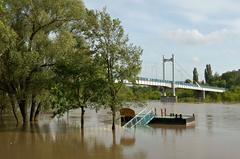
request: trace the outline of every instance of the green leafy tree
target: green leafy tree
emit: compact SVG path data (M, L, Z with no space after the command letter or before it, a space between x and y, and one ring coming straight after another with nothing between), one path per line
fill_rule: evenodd
M233 70L235 71L230 71L226 72L221 75L221 79L225 81L225 84L226 88L230 89L232 88L240 85L240 70Z
M193 83L198 83L199 81L198 80L198 76L199 76L196 66L193 71Z
M93 34L97 21L96 16L93 11L86 10L85 17L81 20L76 21L71 24L70 29L72 34L76 42L72 51L67 53L67 59L63 59L56 64L54 68L55 73L57 78L55 79L56 83L53 90L51 91L54 96L52 101L54 110L54 114L60 116L70 109L81 108L81 126L83 129L84 121L84 116L85 108L88 106L92 108L99 109L99 101L102 101L101 96L102 84L103 80L101 80L101 73L98 68L98 66L94 60L95 56L92 46L92 43L95 39L95 34ZM62 103L60 102L65 101Z
M55 112L54 111L55 115L61 115L70 109L81 108L81 126L83 129L84 121L84 115L85 109L90 102L93 102L97 95L97 89L100 89L101 87L98 76L97 70L89 53L89 50L85 50L82 48L78 49L76 48L77 51L73 53L72 51L67 58L58 63L55 67L55 72L57 75L56 81L56 85L52 92L54 96L53 99L53 104Z
M1 40L0 47L4 46L5 49L1 50L1 57L0 62L1 66L0 77L0 88L9 94L9 95L17 104L21 112L23 123L26 123L27 119L27 110L28 106L27 101L32 100L33 106L36 95L47 87L42 84L51 80L48 79L52 79L51 69L60 58L65 58L65 54L71 50L74 44L74 40L68 26L74 21L79 20L83 16L84 10L83 3L79 0L59 0L37 1L13 0L4 0L3 3L4 10L3 19L0 24L1 34L0 32ZM31 108L31 114L35 110Z
M191 83L193 82L189 79L187 79L186 78L185 83Z
M52 107L54 111L53 117L57 115L59 117L63 116L63 114L71 109L72 109L72 100L71 92L70 92L66 89L60 84L57 84L53 87L52 88L51 93L53 93L53 96L51 96L51 102L53 107Z
M204 72L205 77L205 81L207 84L211 84L213 79L213 75L212 71L211 66L210 64L207 64Z
M95 30L97 34L95 34L96 37L93 49L96 48L95 53L95 61L99 67L101 72L103 81L104 89L101 90L102 94L102 104L103 104L111 108L112 114L112 129L115 129L115 122L116 112L123 102L119 96L119 92L124 84L124 80L130 81L134 83L140 70L141 63L140 56L142 52L141 48L128 43L129 39L124 33L124 30L121 25L120 21L117 19L112 19L108 13L107 14L105 9L101 12L96 12L97 20L97 24Z
M0 11L2 14L3 10L3 4L2 0L0 2Z
M226 80L221 77L223 76L221 76L217 73L215 73L213 77L211 85L214 86L221 87L225 88L226 86Z

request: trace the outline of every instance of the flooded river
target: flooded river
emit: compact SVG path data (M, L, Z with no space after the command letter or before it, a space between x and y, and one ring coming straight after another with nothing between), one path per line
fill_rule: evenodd
M48 115L43 115L38 124L33 124L27 127L16 126L11 118L5 116L4 120L0 120L0 158L3 159L160 159L191 159L240 159L240 104L229 105L221 104L184 104L164 105L158 102L149 102L148 104L157 109L157 113L160 113L160 108L166 108L168 113L172 112L186 114L190 114L194 113L196 117L196 121L195 126L188 127L178 126L151 126L132 129L123 129L118 125L114 133L111 129L111 115L109 111L102 110L97 113L93 110L86 110L85 127L82 131L80 125L80 110L71 111L68 120L65 116L63 119L50 119ZM134 108L137 112L141 110L138 108Z

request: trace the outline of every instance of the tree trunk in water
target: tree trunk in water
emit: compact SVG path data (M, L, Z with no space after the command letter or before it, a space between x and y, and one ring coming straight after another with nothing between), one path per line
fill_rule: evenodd
M115 130L115 114L116 116L115 108L112 107L112 130Z
M26 100L25 99L21 99L19 102L19 106L22 117L23 124L26 124L27 120L26 121L27 117L26 103Z
M0 118L1 122L3 119L3 109L4 111L3 106L1 106Z
M1 112L0 110L0 115L2 118L3 111L4 109L2 105L0 106Z
M32 101L30 113L30 122L33 122L34 120L34 115L36 106L36 102L35 97L37 96L33 95L32 96Z
M34 121L38 121L38 117L41 110L41 103L39 103L36 111L34 117Z
M112 144L111 148L112 150L113 156L117 156L117 151L116 138L116 132L114 128L112 131Z
M84 115L85 111L83 106L81 106L81 128L85 127L84 126Z
M84 148L84 129L85 128L81 127L81 147Z
M113 130L112 131L112 143L114 147L116 144L116 133L115 129Z
M69 124L69 108L67 111L67 124Z
M16 113L16 103L14 98L11 94L10 99L11 104L12 108L12 111L15 119L18 125L18 117Z

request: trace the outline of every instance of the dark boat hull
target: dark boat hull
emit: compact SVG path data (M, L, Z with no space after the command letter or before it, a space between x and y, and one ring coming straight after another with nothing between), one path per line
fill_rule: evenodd
M195 121L195 117L193 116L185 116L187 115L183 116L182 118L178 117L177 118L173 116L156 116L148 123L151 124L158 124L175 125L186 125L193 124ZM126 118L122 117L121 118L121 125L123 125L132 119L131 117Z
M189 116L190 117L180 118L173 118L175 117L171 118L159 117L155 117L148 123L151 124L160 124L175 125L186 125L194 122L195 121L195 117Z

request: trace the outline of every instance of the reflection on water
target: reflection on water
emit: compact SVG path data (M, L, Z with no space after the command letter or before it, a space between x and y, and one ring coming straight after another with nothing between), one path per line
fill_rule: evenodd
M32 124L29 126L16 127L15 130L8 131L4 130L0 132L0 150L1 158L14 158L21 159L32 158L36 159L49 158L49 159L56 158L61 159L78 158L95 159L99 158L110 159L114 158L118 159L129 158L145 158L144 152L139 151L135 153L128 155L123 153L123 147L120 143L115 131L113 131L108 127L102 128L98 128L82 129L70 126L65 123L58 122L48 124L44 123L38 124Z
M124 129L117 125L116 131L111 131L111 117L108 111L101 110L98 114L90 110L86 110L85 126L84 130L80 128L80 112L76 110L70 113L70 119L55 119L51 120L47 115L44 115L38 124L33 124L26 126L16 126L12 117L4 116L0 121L0 158L9 159L15 158L20 159L73 159L77 158L86 159L153 159L157 158L170 159L184 159L188 158L201 159L218 159L225 158L238 159L240 155L238 148L240 145L240 140L239 136L240 130L240 105L196 104L198 105L187 104L163 105L157 102L150 102L149 105L156 107L158 112L162 108L166 107L169 112L188 114L196 113L196 125L190 127L180 126L150 125L146 127L138 127L135 129ZM141 109L135 109L138 111Z

